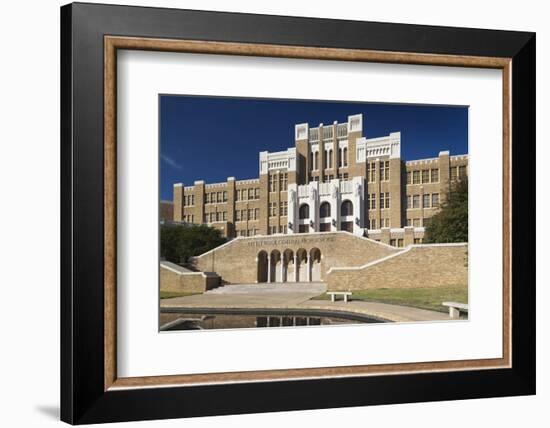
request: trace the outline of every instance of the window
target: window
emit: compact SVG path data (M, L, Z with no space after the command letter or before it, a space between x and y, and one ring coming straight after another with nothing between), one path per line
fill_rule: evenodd
M418 171L413 171L413 184L420 184L420 171L416 170Z
M221 221L221 212L216 212L215 215L215 221L217 222Z
M253 218L253 209L248 209L248 220L252 220Z
M368 204L369 205L368 208L371 209L376 209L376 195L377 194L373 193L369 195Z
M376 180L376 164L373 162L367 165L367 181L370 182L375 182Z
M323 168L323 169L327 169L328 155L328 150L324 150Z
M431 182L434 183L439 181L439 169L431 169Z
M241 210L241 219L242 221L246 221L246 210Z
M390 245L395 247L396 245L396 239L390 239Z
M341 216L349 216L353 215L353 205L351 201L347 200L346 200L342 202L341 207Z
M424 218L423 221L423 226L426 227L428 226L431 220L431 216L430 218Z
M400 238L398 239L397 240L397 246L399 247L403 247L403 240L404 239Z
M412 207L412 197L413 196L409 195L407 197L407 209L411 209Z
M430 194L424 194L423 197L423 208L429 208L430 206Z
M457 167L451 167L450 170L451 181L456 181L457 179Z
M408 218L406 224L407 224L407 228L408 227L412 226L412 219Z
M210 195L211 194L207 193L205 195L205 204L209 204L210 202Z
M459 166L458 169L458 174L459 180L464 180L466 177L466 166Z
M307 204L302 204L299 209L299 218L302 219L308 219L309 217L309 205Z
M240 201L241 199L241 191L242 190L238 189L236 191L236 201Z
M235 213L235 221L241 221L241 212L240 210L236 210Z
M323 218L330 217L331 215L331 206L329 202L323 202L320 206L320 217Z
M406 183L408 184L412 184L412 173L411 171L407 171L407 179Z
M317 150L314 155L314 169L317 170L319 169L319 153Z
M253 236L257 235L258 233L258 229L254 228L253 231Z
M254 199L254 190L255 189L251 188L249 189L248 190L248 199L250 200Z
M217 200L217 203L221 203L223 201L222 192L217 192L216 196Z
M388 218L384 218L386 219L381 219L381 223L382 221L384 225L384 227L389 228L390 226L390 219Z
M388 181L389 179L389 161L381 161L379 165L380 171L380 181Z
M240 230L239 232L239 236L243 236L242 237L246 236L246 230Z
M389 192L381 193L380 194L380 208L383 209L389 209L390 207L390 196Z
M439 194L437 193L433 193L432 196L432 207L436 208L439 207Z
M222 221L227 221L227 213L228 212L224 211L222 213Z
M276 183L274 175L269 175L269 191L272 192L276 191Z
M422 183L429 183L430 181L430 170L422 170Z
M287 189L288 178L288 174L287 173L283 173L281 174L280 175L280 190L282 191L286 191ZM258 193L258 197L255 199L258 199L259 195ZM257 190L259 190L258 188Z
M333 151L331 148L328 153L328 168L333 168Z
M288 203L286 201L282 201L280 204L280 216L285 216L287 215L287 211Z
M274 202L270 202L269 205L269 216L272 217L276 216L277 214L277 204Z
M413 208L420 208L420 195L413 195Z
M414 244L422 244L422 239L420 238L414 238Z
M420 227L420 220L419 218L415 218L414 220L413 218L413 226L416 227Z
M255 188L254 191L254 197L255 199L259 199L260 195L260 190L259 188ZM286 185L285 188L286 190ZM285 175L286 177L286 174Z
M223 198L223 202L227 202L227 191L223 191L223 196L222 194Z
M258 220L259 218L259 208L255 208L254 211L254 220Z
M370 223L371 223L371 229L376 229L376 219L372 219Z

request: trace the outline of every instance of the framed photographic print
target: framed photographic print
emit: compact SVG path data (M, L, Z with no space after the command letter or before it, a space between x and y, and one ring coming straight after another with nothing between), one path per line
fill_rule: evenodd
M535 166L535 35L531 33L71 3L61 9L62 99L62 314L62 420L73 424L535 394Z

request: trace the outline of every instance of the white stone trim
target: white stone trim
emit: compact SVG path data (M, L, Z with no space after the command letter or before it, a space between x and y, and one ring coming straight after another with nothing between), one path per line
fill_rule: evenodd
M181 276L192 275L200 275L205 278L208 276L203 271L195 272L192 271L186 272L179 271L161 262L160 267L175 273Z
M331 267L326 273L326 275L330 274L332 271L349 270L361 270L366 268L388 260L401 255L410 251L413 246L411 245L402 250L398 250L398 252L373 261L361 266L355 267ZM390 248L396 249L396 247L392 247Z
M193 259L200 258L209 254L214 251L222 248L238 240L240 240L250 238L255 238L253 237L243 237L239 236L239 237L234 238L225 243L206 252L198 256L194 256L190 258ZM262 235L256 235L256 237L260 236Z

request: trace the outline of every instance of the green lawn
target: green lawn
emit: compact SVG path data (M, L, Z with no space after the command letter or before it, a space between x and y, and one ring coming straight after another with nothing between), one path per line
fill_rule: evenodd
M408 306L443 312L448 312L448 308L441 305L443 301L451 301L464 303L468 303L468 290L466 286L457 286L455 287L427 288L384 288L367 290L353 291L351 300L369 301ZM314 298L314 300L326 300L330 299L330 295L324 294Z
M160 294L160 299L164 299L178 297L182 297L194 295L198 294L202 294L201 293L191 292L183 292L163 291L161 289Z

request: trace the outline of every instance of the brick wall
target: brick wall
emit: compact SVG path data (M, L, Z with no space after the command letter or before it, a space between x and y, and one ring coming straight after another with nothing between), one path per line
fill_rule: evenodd
M371 263L361 268L332 269L326 274L327 290L357 290L378 288L437 287L460 285L467 285L468 278L467 255L467 244L439 244L437 245L427 245L413 246L406 248L397 254L380 261Z
M202 293L208 290L219 286L220 280L217 275L210 274L206 274L202 272L177 272L161 264L160 267L160 287L161 291L165 291L197 293Z

